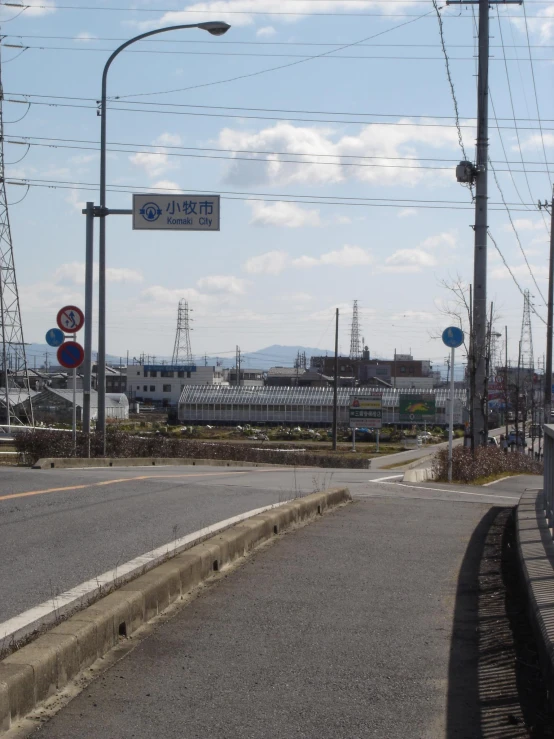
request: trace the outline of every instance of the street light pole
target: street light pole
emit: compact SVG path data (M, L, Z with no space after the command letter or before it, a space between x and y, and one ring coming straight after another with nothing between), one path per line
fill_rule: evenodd
M106 454L106 410L105 406L106 390L106 281L106 218L108 214L106 206L106 125L107 77L110 66L119 53L132 44L145 38L162 33L171 31L194 28L199 28L217 36L223 35L230 28L229 24L218 21L211 21L197 24L184 24L157 29L138 35L121 44L111 55L105 64L102 76L102 87L99 114L101 118L100 163L100 183L99 208L95 215L100 216L99 235L99 314L97 376L98 390L98 412L97 429L103 436L103 453Z

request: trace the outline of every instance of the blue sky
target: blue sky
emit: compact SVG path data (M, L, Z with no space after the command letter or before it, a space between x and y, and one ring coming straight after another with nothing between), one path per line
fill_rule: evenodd
M124 40L145 30L172 24L224 19L233 26L221 39L196 29L170 33L136 45L118 57L110 71L108 91L115 99L108 110L108 184L127 191L109 193L109 207L130 208L132 191L160 190L222 193L220 233L132 232L129 216L110 216L108 223L108 353L172 354L178 299L187 298L194 313L193 352L230 356L237 344L246 352L274 343L332 347L334 307L341 309L340 347L348 352L352 299L359 300L362 333L373 355L388 356L395 350L441 362L447 352L434 335L450 322L440 311L449 296L441 281L472 281L473 214L469 192L455 181L454 168L461 156L435 12L431 2L334 0L223 0L185 5L171 0L109 0L92 3L82 0L35 0L24 12L3 8L3 70L6 142L29 141L32 146L5 144L7 179L35 183L10 212L26 340L41 342L64 302L83 304L84 201L97 199L99 119L96 114L102 68L111 51ZM540 291L546 296L548 233L540 213L528 204L551 198L543 151L554 162L554 106L553 102L554 10L550 3L528 0L526 5L533 66L530 62L523 11L518 5L491 10L491 92L499 128L491 127L491 156L523 248ZM441 9L465 146L470 159L474 156L476 94L475 35L471 7ZM508 325L511 358L517 358L523 299L492 243L489 249L489 299L495 301L498 330ZM491 231L521 287L530 288L538 315L547 312L526 264L491 173L489 181ZM544 352L544 324L533 316L535 355ZM8 200L15 204L25 193L25 186L8 185ZM543 126L539 131L532 72ZM320 58L308 58L368 39ZM518 128L514 124L508 79Z

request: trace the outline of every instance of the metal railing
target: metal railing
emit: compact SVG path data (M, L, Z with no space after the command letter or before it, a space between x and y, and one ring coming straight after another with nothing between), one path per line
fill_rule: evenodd
M550 527L554 526L554 425L544 425L544 503L546 516Z

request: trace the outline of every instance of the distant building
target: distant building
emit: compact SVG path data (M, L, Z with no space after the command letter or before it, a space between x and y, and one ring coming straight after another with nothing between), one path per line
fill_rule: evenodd
M186 385L220 385L223 381L223 373L220 367L208 366L159 364L159 365L150 364L148 365L129 365L127 380L127 395L131 401L162 407L169 407L176 406L183 390Z
M237 383L237 368L223 369L223 379L230 385L239 385L247 387L260 387L264 385L265 381L265 371L261 369L245 368L241 368L240 373L240 383Z
M33 410L35 421L47 423L59 422L64 423L71 423L73 411L73 390L47 388L32 397ZM129 404L125 394L106 394L106 418L124 420L129 418ZM98 395L96 391L91 391L91 418L96 419L98 415ZM83 391L76 390L77 421L82 421ZM27 411L29 401L25 400L14 408L19 415L19 408Z

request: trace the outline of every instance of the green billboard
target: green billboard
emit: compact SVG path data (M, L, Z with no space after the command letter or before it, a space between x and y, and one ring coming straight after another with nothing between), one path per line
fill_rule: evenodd
M411 394L401 394L399 398L399 420L404 421L419 422L435 420L436 408L435 395Z

